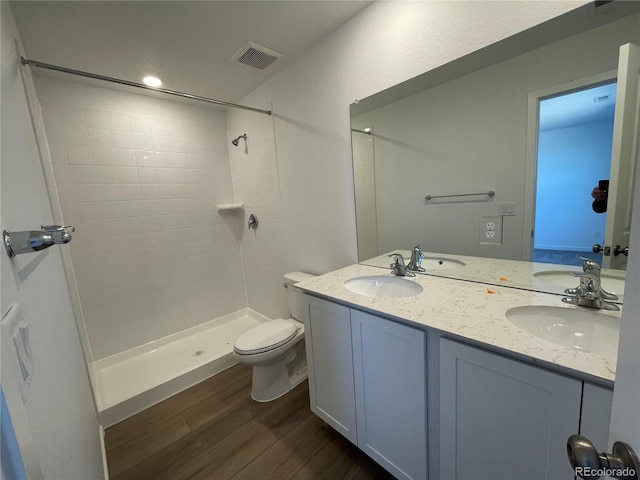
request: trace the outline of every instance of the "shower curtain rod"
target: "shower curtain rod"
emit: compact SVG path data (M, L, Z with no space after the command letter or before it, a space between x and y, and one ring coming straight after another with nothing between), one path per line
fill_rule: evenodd
M265 110L218 100L163 88L150 87L144 84L129 81L87 72L81 71L28 59L21 57L22 64L85 77L124 85L186 98L228 107L237 108L251 111L268 115L272 115L272 110Z

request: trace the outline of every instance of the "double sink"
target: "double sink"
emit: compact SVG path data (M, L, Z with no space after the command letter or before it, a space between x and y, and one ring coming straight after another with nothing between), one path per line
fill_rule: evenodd
M618 317L601 313L597 310L593 310L581 307L549 306L531 305L533 306L518 306L506 310L505 316L513 325L530 334L561 346L610 358L617 355L620 321ZM423 294L424 287L412 279L390 275L374 275L355 277L344 282L344 287L354 293L370 297L395 299L411 297ZM569 272L539 272L536 277L564 286L574 286L577 280ZM603 277L604 288L614 292L621 292L624 287L624 280Z

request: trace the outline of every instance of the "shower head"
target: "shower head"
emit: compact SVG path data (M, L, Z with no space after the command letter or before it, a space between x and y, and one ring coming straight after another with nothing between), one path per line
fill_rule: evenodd
M238 146L239 142L239 141L242 137L245 141L245 143L247 139L247 135L246 133L242 135L241 135L234 139L233 139L231 143L235 146Z

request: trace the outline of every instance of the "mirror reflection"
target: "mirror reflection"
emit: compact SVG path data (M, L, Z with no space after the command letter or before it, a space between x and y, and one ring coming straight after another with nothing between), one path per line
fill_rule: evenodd
M387 253L404 250L406 256L419 243L427 258L435 259L425 273L495 283L516 265L534 260L521 284L514 282L512 286L561 293L567 280L561 273L582 270L579 256L590 257L609 269L602 273L623 280L627 257L603 251L613 241L607 237L615 219L622 236L629 228L632 186L625 185L633 172L632 156L620 159L615 178L611 178L614 115L618 94L617 74L620 46L629 43L640 44L640 13L632 13L549 44L543 45L494 64L486 61L493 54L484 50L351 105L352 136L359 261L388 267ZM603 211L595 206L599 188L618 199ZM505 272L482 276L490 260ZM466 262L466 267L443 268L452 261ZM532 277L538 271L556 271L560 274ZM438 257L448 257L449 261L438 264ZM508 49L509 38L499 48ZM577 281L569 275L570 287ZM456 77L449 72L464 72Z

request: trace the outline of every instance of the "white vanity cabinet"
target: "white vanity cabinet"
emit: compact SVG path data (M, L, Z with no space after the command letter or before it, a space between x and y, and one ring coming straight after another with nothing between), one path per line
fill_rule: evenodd
M569 436L579 432L582 389L582 381L447 339L440 339L440 478L461 480L572 479L573 473L566 456L566 443Z
M426 364L424 331L310 296L305 294L306 310L305 333L309 374L309 385L312 411L364 451L397 478L423 480L427 478Z

